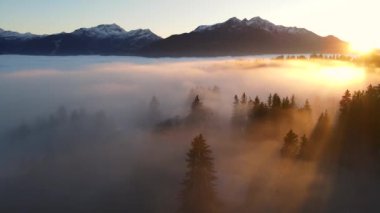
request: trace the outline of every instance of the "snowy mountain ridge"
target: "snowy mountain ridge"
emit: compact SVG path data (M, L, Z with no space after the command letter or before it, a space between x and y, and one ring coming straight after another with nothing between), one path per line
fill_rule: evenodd
M201 25L192 32L169 36L163 39L148 29L125 30L117 24L103 24L87 28L80 28L68 33L65 32L47 35L36 35L29 33L19 33L0 29L0 54L53 55L128 55L152 57L188 57L219 56L235 56L260 54L313 53L341 53L347 49L347 43L333 36L322 37L304 28L290 27L274 24L258 16L250 19L239 19L235 17L229 19L224 22L211 25Z
M249 27L255 29L259 29L274 33L281 33L298 34L313 33L303 28L291 27L287 27L280 25L273 24L273 23L258 16L250 19L245 19L241 20L235 17L231 18L226 21L225 22L212 25L202 25L198 27L193 31L191 32L202 32L214 30L223 27L227 25L231 28L233 29L245 27Z
M95 27L87 28L81 28L74 31L73 34L79 36L85 36L93 38L103 39L108 38L114 38L125 39L129 38L140 39L149 39L156 40L160 39L160 37L151 32L149 29L140 29L128 31L126 31L122 28L116 24L103 24Z

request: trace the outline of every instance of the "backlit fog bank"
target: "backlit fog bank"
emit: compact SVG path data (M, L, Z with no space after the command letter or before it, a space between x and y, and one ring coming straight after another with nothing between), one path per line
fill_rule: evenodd
M345 62L326 60L308 60L286 61L252 58L166 59L151 59L120 57L52 57L0 56L0 209L19 212L38 211L63 212L175 212L179 205L179 194L186 169L186 154L194 137L202 133L213 152L217 180L216 190L226 212L281 212L334 210L340 205L345 205L348 199L331 198L332 176L320 171L316 162L295 163L281 159L280 152L284 135L292 128L300 134L310 134L321 113L327 110L333 122L340 100L346 89L355 90L365 89L370 83L377 84L379 80L377 73ZM253 100L257 95L264 103L270 94L277 93L282 97L295 95L297 107L301 108L308 98L312 109L311 119L300 123L285 122L277 125L259 125L251 135L233 125L234 94L240 98L243 93ZM191 116L191 104L197 94L211 116L205 122L188 124ZM336 199L336 206L332 205L329 199Z

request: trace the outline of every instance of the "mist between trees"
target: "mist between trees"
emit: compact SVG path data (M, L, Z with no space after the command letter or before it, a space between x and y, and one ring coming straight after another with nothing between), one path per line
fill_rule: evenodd
M72 110L61 107L51 114L7 130L2 138L1 149L1 211L22 212L26 210L64 212L70 211L87 212L201 212L308 212L377 210L379 206L376 201L378 183L380 150L379 138L380 126L379 120L380 86L370 86L364 91L346 91L338 104L339 112L333 116L326 110L313 120L313 104L307 99L299 101L295 95L282 97L274 92L265 97L251 96L245 93L231 97L232 112L227 120L207 104L207 100L218 100L222 91L219 87L205 88L198 87L190 91L186 102L187 114L170 117L164 117L159 97L154 96L139 119L138 129L126 131L120 128L120 123L102 111L94 113L88 112L84 109ZM360 198L355 193L362 193Z
M120 63L101 65L68 72L59 69L14 72L0 74L0 126L1 132L0 155L0 212L233 212L356 212L360 211L375 212L380 208L377 201L378 190L379 132L379 107L380 87L368 86L370 81L378 81L375 77L363 77L360 69L349 68L357 79L347 78L345 82L320 82L320 70L327 69L329 75L331 70L342 66L341 61L336 64L307 64L303 62L224 60L211 62L207 61L148 64L141 65Z

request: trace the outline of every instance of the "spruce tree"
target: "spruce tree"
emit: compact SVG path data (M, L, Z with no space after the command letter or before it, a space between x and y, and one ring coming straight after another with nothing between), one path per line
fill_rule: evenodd
M302 109L307 112L310 112L311 111L311 107L308 98L305 102L305 103Z
M279 95L276 93L272 96L272 108L277 109L275 108L280 108L282 103L281 104L281 99Z
M256 95L254 102L254 107L258 107L261 102L260 101L259 97L257 96Z
M305 144L302 143L301 151L301 155L300 157L305 160L314 160L318 155L318 154L322 148L322 145L328 140L330 133L330 122L329 117L327 111L323 113L322 113L319 118L310 136L310 141L309 141Z
M247 103L247 97L245 93L243 93L241 97L241 104L243 104L243 105Z
M309 145L310 147L309 141L306 136L305 134L301 137L301 141L299 153L298 158L299 156L299 158L304 160L309 159L309 155L308 151Z
M344 95L343 95L341 100L340 103L340 111L342 115L346 115L344 114L348 111L348 107L351 101L351 94L349 90L346 90Z
M234 97L234 102L233 103L234 105L238 105L240 101L239 100L238 96L236 94Z
M191 109L189 114L186 118L186 124L192 126L196 127L195 126L199 127L207 124L208 121L212 118L212 114L204 106L199 96L197 94L191 105Z
M217 199L215 189L215 183L216 178L213 163L213 159L211 156L212 152L206 142L201 134L194 138L191 144L191 148L187 154L187 166L188 170L185 176L183 183L183 189L180 194L181 198L181 203L180 207L179 212L184 213L213 213L217 212Z
M281 149L281 155L284 157L294 158L298 156L299 155L300 147L298 135L293 132L293 130L290 130L286 135L284 138L284 144L282 148Z
M202 102L201 102L199 97L197 94L196 96L193 102L192 101L191 109L194 111L200 109L202 106Z

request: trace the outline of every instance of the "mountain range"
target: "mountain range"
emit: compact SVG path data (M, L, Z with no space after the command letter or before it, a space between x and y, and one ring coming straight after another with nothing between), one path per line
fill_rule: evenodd
M213 56L232 56L262 54L291 54L314 53L344 53L347 48L347 43L333 36L322 37L304 28L288 27L277 25L259 17L241 20L234 17L222 23L211 25L201 25L191 32L171 36L167 38L162 38L147 29L141 29L126 31L116 24L102 25L90 28L81 28L69 33L61 33L49 35L36 35L29 33L24 34L0 29L0 54L54 55L130 55L154 57Z

